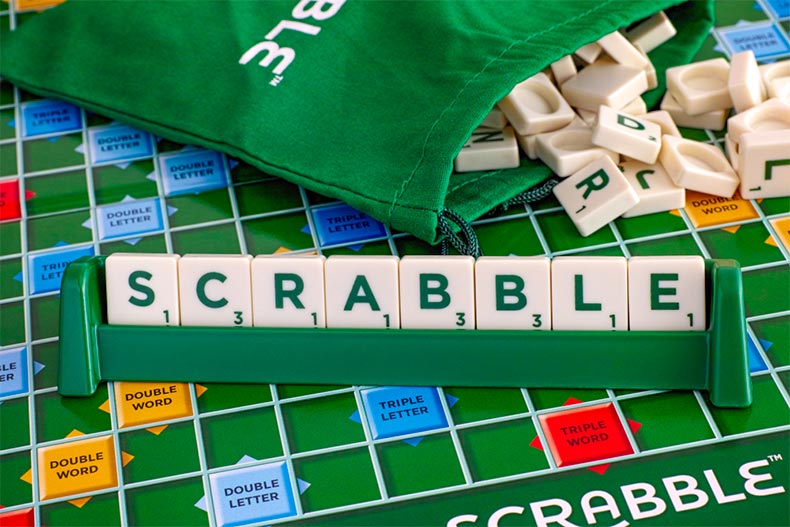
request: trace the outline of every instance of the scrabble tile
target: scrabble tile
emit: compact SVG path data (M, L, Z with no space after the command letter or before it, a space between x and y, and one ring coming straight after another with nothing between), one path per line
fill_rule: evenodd
M136 254L116 253L107 257L105 264L106 274L106 293L108 323L130 325L180 325L178 255L158 254Z
M571 122L574 116L574 112L560 94L545 74L539 73L515 86L511 92L498 103L508 120L519 135L526 135L558 130Z
M613 161L608 157L600 157L554 187L554 194L573 222L582 236L588 236L618 217L638 203L639 199L637 195Z
M647 77L645 71L621 65L609 60L602 59L583 69L576 75L562 84L561 91L566 100L571 106L592 111L597 111L600 105L605 105L618 109L624 106L647 90Z
M615 162L619 160L619 155L609 150L593 145L591 141L592 129L570 129L539 135L536 140L536 155L553 170L559 177L566 177L577 171L598 158L604 156L611 158Z
M637 97L637 98L630 102L620 110L623 113L631 115L642 115L647 113L647 107L645 101L641 97Z
M576 111L580 118L588 125L592 126L597 119L597 111L593 111L577 108Z
M693 116L687 114L674 98L667 90L659 108L667 112L677 126L700 129L723 130L725 126L729 112L728 110L716 110Z
M751 199L790 196L790 128L782 130L755 132L743 135L739 147L739 172L741 179L741 194L744 199Z
M763 103L741 113L729 118L727 122L727 129L730 137L735 143L740 143L743 135L750 132L780 130L790 128L790 105L786 104L778 99L769 99Z
M736 142L732 140L729 134L725 134L725 153L731 165L736 171L736 173L739 173L739 146Z
M640 23L625 33L626 38L634 44L642 47L648 53L673 37L677 31L665 13L660 11Z
M637 69L645 70L648 66L648 61L644 55L638 51L628 39L618 31L614 31L598 40L598 43L605 52L617 63Z
M475 290L477 329L484 330L489 329L551 330L551 294L550 261L547 257L484 257L477 258L475 266Z
M521 148L530 159L537 159L537 137L543 134L535 134L531 135L517 135L518 142ZM589 130L589 126L577 114L571 122L560 130L583 129Z
M759 104L766 98L766 93L758 66L752 49L733 54L730 59L730 70L728 80L728 88L735 112L741 112Z
M577 49L574 54L581 59L584 63L588 64L592 64L598 58L602 51L601 46L596 42L592 42Z
M183 326L252 326L251 278L250 271L252 255L201 255L183 255L178 264L181 313L181 322Z
M551 71L553 72L556 84L560 85L567 80L577 74L577 70L571 55L567 55L550 65Z
M551 264L552 278L552 322L554 330L628 330L627 263L624 257L555 257Z
M624 176L639 198L639 202L623 214L625 218L645 215L654 213L679 209L685 206L685 189L675 185L660 163L652 164L646 164L639 161L627 159L621 162L619 166Z
M501 130L494 130L479 128L474 131L463 147L454 161L454 171L461 172L487 170L493 170L503 168L513 168L519 165L518 145L512 128L508 126Z
M629 316L631 330L661 330L702 331L706 329L706 298L704 260L698 256L654 256L652 257L632 257L628 264Z
M640 45L636 44L635 47L645 58L647 61L647 66L644 70L647 78L648 90L652 90L658 86L658 78L656 70L654 65L644 50Z
M406 328L460 329L475 329L474 257L465 256L404 256L400 262L400 293L401 327Z
M626 156L651 164L655 162L661 148L661 127L655 123L637 118L633 116L606 106L600 106L597 123L593 128L591 139L593 144L612 150Z
M311 256L262 255L254 258L251 265L253 314L253 325L265 327L326 327L324 291L324 256Z
M682 137L671 115L666 110L659 110L657 111L652 111L640 116L640 119L651 121L659 125L662 131L662 135L672 135L678 137Z
M663 139L663 146L659 159L661 163L676 185L692 190L723 197L731 197L737 188L739 180L733 169L720 149L714 146L682 138L666 135Z
M724 58L712 59L666 69L667 90L675 99L686 114L693 116L717 110L724 110L732 107L732 101L728 90L729 64Z
M759 66L759 70L761 74L767 92L767 96L773 98L786 98L790 88L790 59L785 60Z
M347 256L333 255L327 259L324 266L325 278L326 317L327 327L350 328L400 328L398 257L392 256Z
M507 124L507 120L501 109L495 105L486 117L480 124L479 128L484 128L498 130L503 130Z

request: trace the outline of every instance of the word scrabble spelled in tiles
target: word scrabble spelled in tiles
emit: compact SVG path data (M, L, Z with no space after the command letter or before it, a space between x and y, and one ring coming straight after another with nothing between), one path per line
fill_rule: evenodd
M705 271L702 257L640 257L629 261L621 257L511 257L407 256L402 259L392 256L273 256L197 255L174 256L115 253L106 259L108 323L118 325L230 326L408 329L628 330L641 329L700 331L706 330Z

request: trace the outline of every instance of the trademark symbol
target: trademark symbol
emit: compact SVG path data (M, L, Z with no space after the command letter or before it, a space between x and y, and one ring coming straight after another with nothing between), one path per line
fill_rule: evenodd
M274 78L268 83L272 86L276 86L283 80L283 76L281 75L275 75Z
M774 455L768 455L767 457L768 461L772 463L775 462L783 460L783 458L781 454L776 454Z

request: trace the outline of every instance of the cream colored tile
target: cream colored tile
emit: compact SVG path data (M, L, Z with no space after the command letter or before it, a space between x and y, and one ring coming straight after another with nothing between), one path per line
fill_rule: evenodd
M538 135L536 142L536 152L538 157L551 168L554 173L561 177L566 177L577 171L598 158L604 156L608 157L615 162L619 161L619 155L609 150L593 145L591 141L592 133L591 129L572 129Z
M632 257L628 264L629 318L631 331L659 330L664 331L704 331L706 327L706 295L704 261L700 256L654 256L650 257Z
M181 315L181 325L186 326L252 326L251 267L252 255L188 255L181 257L178 263Z
M653 122L659 125L662 131L662 135L672 135L678 137L682 137L671 115L666 110L659 110L657 111L649 112L641 116L641 119Z
M301 256L279 255L262 255L254 258L251 265L253 313L253 325L264 327L326 327L325 305L324 270L325 257L309 255Z
M648 60L643 54L639 52L629 40L618 31L614 31L598 40L598 43L605 52L617 63L637 69L644 70L648 67Z
M741 138L744 134L757 131L767 131L787 129L790 128L790 106L777 99L770 99L750 109L729 118L727 122L727 130L731 140L737 143L741 143Z
M516 85L511 92L498 103L510 123L519 135L526 135L558 130L571 122L575 114L571 108L545 74L540 73Z
M742 112L762 103L766 96L766 92L754 54L752 50L749 50L733 54L730 59L730 70L728 80L728 89L736 112Z
M475 313L474 258L467 256L404 256L400 262L400 293L401 327L406 328L437 329L475 329Z
M178 264L179 256L166 254L137 254L115 253L107 257L105 264L107 315L109 324L134 325L154 325L163 326L180 324Z
M550 260L545 257L484 257L477 258L475 265L475 289L477 328L482 330L493 329L551 330L551 297Z
M602 59L584 68L576 75L562 84L561 91L567 102L573 107L597 112L600 105L606 105L619 110L647 90L647 77L644 70L636 69L621 65L609 60Z
M730 67L728 62L722 58L717 58L673 67L666 70L667 89L687 115L694 116L717 110L725 110L732 107L732 102L727 85Z
M711 145L667 135L663 139L663 145L659 159L661 163L676 185L692 190L723 197L731 197L737 188L739 183L738 177L720 149Z
M592 64L598 58L602 51L602 49L597 42L592 42L577 49L574 54L581 59L584 63L588 64Z
M773 63L759 66L759 70L763 79L764 84L766 88L768 97L775 98L785 99L790 91L790 58ZM790 101L783 101L790 104Z
M637 195L613 161L608 157L602 157L589 164L554 187L554 194L582 236L588 236L623 214L638 203L639 199Z
M625 106L621 108L621 112L626 114L633 115L643 115L647 113L647 107L645 102L642 97L638 97L630 102Z
M326 314L327 327L346 328L400 328L400 322L398 258L394 256L348 256L332 255L326 261L324 267L325 274Z
M482 128L496 130L503 130L507 124L507 120L502 111L498 106L494 106L494 107L480 124L479 128Z
M628 330L627 262L625 258L615 257L555 257L552 262L552 324L554 330Z
M636 45L640 46L648 53L670 39L677 33L676 29L663 11L661 11L646 19L630 30L625 33L626 38Z
M506 168L513 168L519 166L519 159L518 146L513 129L507 125L502 131L478 128L472 134L454 161L454 168L456 172L491 170Z
M688 115L668 91L666 92L661 104L660 109L669 113L676 125L683 127L700 129L723 130L729 114L729 110L715 110L703 114L692 116Z
M743 135L739 147L739 173L741 177L741 196L746 199L752 199L790 196L790 128L782 130L754 132Z
M639 161L627 159L620 162L620 167L624 176L639 198L639 203L634 206L623 214L624 218L633 217L679 209L685 207L685 189L675 185L660 163L652 164L646 164Z
M739 168L739 145L730 138L729 134L725 134L725 153L732 167L738 172Z
M550 65L552 73L553 72L556 85L560 85L567 80L577 74L577 70L572 57L573 56L567 55Z
M591 140L593 144L597 145L649 164L655 163L661 148L661 127L654 123L605 106L600 106L597 123L593 128Z

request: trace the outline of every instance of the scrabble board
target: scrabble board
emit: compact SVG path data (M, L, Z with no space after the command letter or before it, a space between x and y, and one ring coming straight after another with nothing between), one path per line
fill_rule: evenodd
M105 383L92 398L63 398L57 394L59 281L66 263L83 255L140 252L259 254L282 252L363 255L435 254L438 250L404 233L394 232L359 211L257 171L222 154L171 143L62 103L43 100L0 83L0 525L462 525L788 525L790 512L790 197L759 200L727 199L690 192L682 210L619 220L583 239L555 200L515 207L474 223L485 255L612 256L683 255L738 259L742 265L754 402L749 409L716 409L701 392L413 387ZM786 0L719 1L717 23L697 59L708 59L751 48L761 62L790 58L790 9ZM19 0L0 4L0 31L9 31L54 1ZM682 128L682 135L724 148L724 133Z

